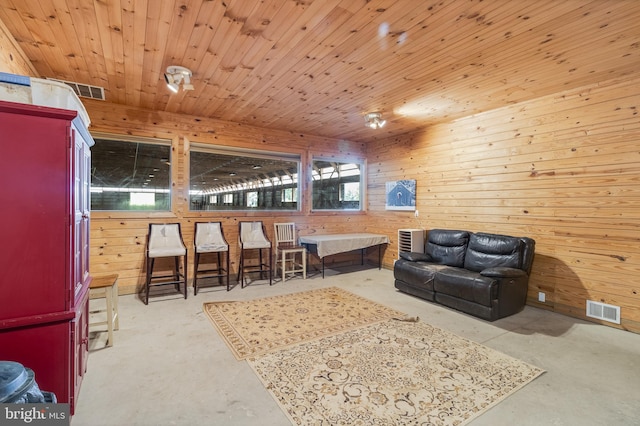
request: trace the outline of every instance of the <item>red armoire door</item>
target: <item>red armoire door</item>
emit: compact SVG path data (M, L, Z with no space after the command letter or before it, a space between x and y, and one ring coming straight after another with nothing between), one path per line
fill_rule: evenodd
M70 403L72 413L86 366L88 350L89 214L90 145L93 141L85 128L77 127L76 111L72 111L0 101L0 141L2 148L0 159L0 202L1 208L0 233L0 267L3 272L0 276L0 359L18 362L35 371L35 379L41 389L55 393L59 403Z

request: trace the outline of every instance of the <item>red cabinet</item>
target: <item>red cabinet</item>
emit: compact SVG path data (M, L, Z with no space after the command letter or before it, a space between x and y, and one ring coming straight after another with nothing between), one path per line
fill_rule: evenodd
M86 367L88 351L88 289L91 278L89 272L90 171L90 148L94 142L75 111L0 101L0 360L16 361L33 370L40 389L55 392L58 402L70 402L72 413Z

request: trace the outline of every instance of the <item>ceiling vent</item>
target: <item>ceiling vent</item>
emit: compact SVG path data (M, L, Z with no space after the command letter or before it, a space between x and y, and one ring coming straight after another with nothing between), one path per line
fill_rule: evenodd
M616 306L593 301L587 299L586 306L586 315L589 317L620 324L620 307Z
M60 82L69 85L73 90L77 96L87 98L99 100L105 100L104 89L103 87L95 86L62 80L57 79L49 78L49 80Z

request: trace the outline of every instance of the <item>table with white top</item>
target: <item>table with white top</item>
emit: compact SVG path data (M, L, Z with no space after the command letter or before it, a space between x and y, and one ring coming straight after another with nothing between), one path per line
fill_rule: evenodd
M382 244L388 244L389 240L386 235L367 233L353 233L349 234L337 234L317 235L299 236L299 243L307 248L308 252L315 253L322 260L322 274L324 279L324 257L356 250L361 250L361 261L364 265L364 253L366 248L374 246L378 246L378 251L379 269L381 269L381 250Z

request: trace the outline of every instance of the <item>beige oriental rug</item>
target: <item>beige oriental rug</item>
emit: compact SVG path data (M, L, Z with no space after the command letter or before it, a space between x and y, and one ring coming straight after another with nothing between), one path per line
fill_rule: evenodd
M407 318L405 314L335 287L247 301L213 302L204 304L203 309L236 357L247 361L294 425L332 426L337 425L462 425L481 414L543 373L540 369L494 350L411 318Z
M373 425L463 425L479 415L540 375L543 370L486 347L421 322L408 322L389 320L300 344L261 356L249 358L248 362L294 425L334 426Z
M211 302L202 304L204 310L237 359L241 359L262 354L285 347L397 317L404 317L405 314L336 287L332 287L248 301Z

